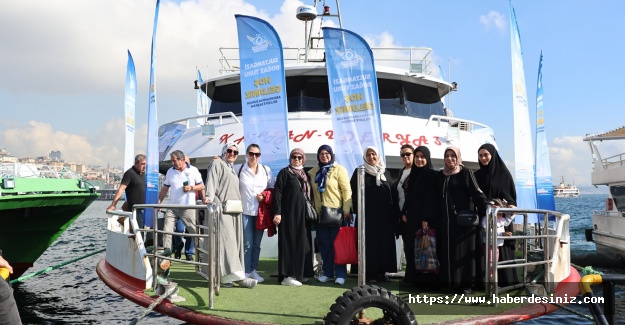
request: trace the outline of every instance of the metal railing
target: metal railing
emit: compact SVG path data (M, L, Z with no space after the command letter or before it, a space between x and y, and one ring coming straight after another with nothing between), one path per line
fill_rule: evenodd
M134 204L133 209L131 222L134 233L143 232L151 232L154 243L152 253L145 253L152 258L151 266L153 279L156 280L158 271L158 260L165 260L194 265L196 273L208 281L208 292L209 308L214 309L214 296L219 294L219 282L220 278L219 265L219 232L218 219L221 214L221 209L217 204L213 203L206 205L201 204L199 200L197 205L161 204ZM170 231L166 231L158 229L158 214L157 209L192 209L196 210L196 217L195 224L197 232L195 234L187 233L182 234L177 232ZM168 256L158 255L158 235L164 235L192 237L194 241L197 252L194 256L194 261L179 260ZM138 209L154 209L152 214L154 228L150 229L143 228L139 230L136 220L136 213ZM202 221L199 214L202 209L205 213L205 217ZM153 288L156 292L158 281L153 281Z
M486 216L487 220L485 230L486 235L485 248L485 272L484 277L488 295L498 295L499 293L526 286L528 278L528 266L535 266L544 265L544 279L545 289L552 294L555 289L554 282L561 280L555 277L556 270L554 270L556 260L562 251L570 250L570 238L568 237L569 215L553 211L537 209L507 208L496 208L488 207ZM512 213L523 217L523 235L517 236L498 236L497 231L497 217L498 213ZM523 241L521 258L502 262L497 261L490 252L496 252L498 239L513 240L519 239ZM502 269L523 267L523 280L518 284L498 288L498 270ZM536 241L535 246L537 251L543 251L543 260L531 262L528 259L528 247L533 246L528 242L532 239ZM539 222L534 226L534 234L528 234L528 214L537 214ZM549 228L549 216L555 216L554 227Z

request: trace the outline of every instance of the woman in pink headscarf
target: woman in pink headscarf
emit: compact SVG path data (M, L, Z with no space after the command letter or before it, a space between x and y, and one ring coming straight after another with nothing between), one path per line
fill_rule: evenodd
M471 288L481 282L480 276L482 268L479 263L481 255L481 238L479 234L479 226L463 227L456 222L456 213L465 210L477 211L478 216L484 216L488 202L486 197L478 185L472 171L463 167L459 148L451 146L444 151L444 169L439 172L438 188L442 204L438 215L439 231L440 236L438 240L439 247L437 251L440 263L440 280L442 286L465 293L471 293Z
M290 152L290 164L279 172L275 182L273 199L274 221L278 228L278 279L281 284L287 286L301 286L308 278L313 276L311 230L305 219L306 207L306 200L311 198L310 181L304 169L306 158L304 151L298 147Z

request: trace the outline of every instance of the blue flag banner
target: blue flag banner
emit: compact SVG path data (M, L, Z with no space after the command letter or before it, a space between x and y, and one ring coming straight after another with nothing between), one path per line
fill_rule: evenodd
M354 172L357 167L363 164L363 150L370 145L376 147L381 155L380 159L385 162L382 132L381 127L380 108L377 81L373 55L369 46L363 38L348 30L324 27L323 32L325 51L327 59L327 71L334 136L334 151L337 162L344 166L350 175Z
M197 76L200 87L198 90L197 97L197 106L196 111L197 115L204 115L208 114L208 99L205 93L202 91L201 86L203 82L200 71L201 70L197 69ZM202 125L204 125L204 120L205 122L206 118L198 118L196 123L198 127Z
M156 98L155 75L155 57L156 35L160 0L157 0L156 4L153 28L153 32L151 52L150 77L149 97L148 118L147 150L146 154L147 158L146 171L146 181L145 204L158 204L159 168L158 131L157 108ZM145 226L153 228L153 209L145 209Z
M244 133L244 141L246 146L253 143L257 144L261 147L262 157L262 163L269 166L274 176L283 168L289 164L289 152L285 77L282 44L276 30L267 22L255 17L240 15L235 15L237 23L240 61L240 71L241 97Z
M513 97L514 135L515 153L515 183L517 194L517 206L520 208L533 209L537 209L535 183L534 154L531 127L529 119L529 113L521 47L521 41L515 14L514 10L510 1L510 17L512 73ZM528 222L533 223L538 222L535 213L528 215ZM514 220L518 223L522 221L521 215Z
M137 85L134 61L129 50L127 51L128 56L127 71L125 82L125 98L124 102L125 106L125 145L124 168L126 170L132 167L134 163L134 150L135 128L135 109L137 93Z
M545 129L545 119L543 107L542 67L542 51L540 56L538 72L536 98L536 184L537 204L539 209L555 211L555 203L553 193L553 181L551 171L547 139ZM550 219L555 221L555 217L550 216Z

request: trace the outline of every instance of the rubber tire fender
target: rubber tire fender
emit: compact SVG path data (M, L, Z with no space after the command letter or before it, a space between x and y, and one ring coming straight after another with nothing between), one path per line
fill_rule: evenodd
M386 316L390 317L395 325L414 325L418 324L414 314L408 305L400 298L388 290L374 285L364 285L359 287L355 287L348 291L344 292L342 296L337 298L334 304L330 307L330 311L325 318L325 325L334 324L342 325L351 324L358 312L363 309L370 307L379 308L383 310Z

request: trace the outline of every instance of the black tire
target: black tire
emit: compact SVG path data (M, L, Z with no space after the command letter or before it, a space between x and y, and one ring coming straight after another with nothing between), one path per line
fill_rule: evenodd
M418 324L413 313L407 304L397 296L386 289L373 285L363 285L365 286L355 287L348 291L344 292L342 296L337 298L334 304L330 307L330 311L325 317L325 325L334 324L342 325L353 324L358 324L357 315L362 309L370 307L382 309L384 314L384 320L395 325L414 325Z

